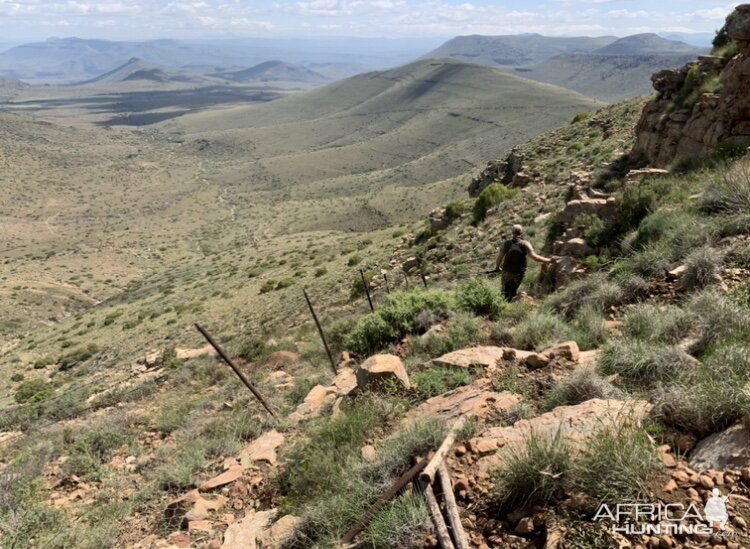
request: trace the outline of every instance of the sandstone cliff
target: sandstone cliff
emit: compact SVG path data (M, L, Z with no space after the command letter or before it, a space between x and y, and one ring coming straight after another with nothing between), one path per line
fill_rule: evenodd
M747 147L750 143L750 4L738 5L727 20L726 33L733 42L734 56L703 56L680 69L660 71L651 78L658 95L646 105L636 129L637 140L632 155L645 157L652 166L663 167L675 161L690 160L712 154L724 148Z

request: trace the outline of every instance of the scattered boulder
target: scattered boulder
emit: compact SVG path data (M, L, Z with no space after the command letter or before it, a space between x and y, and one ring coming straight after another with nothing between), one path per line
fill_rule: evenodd
M269 355L264 361L264 366L266 366L276 370L297 365L302 361L301 357L296 353L288 351L276 351Z
M432 363L438 366L443 366L461 368L468 368L476 366L485 367L494 367L499 362L503 360L507 348L491 346L478 346L451 352L440 357L432 360Z
M560 220L567 225L572 224L579 216L586 215L593 215L605 219L610 217L614 214L617 202L615 197L609 197L605 198L587 198L577 199L569 201L560 213Z
M280 549L286 546L295 536L303 522L301 518L291 515L285 515L271 525L269 529L265 530L258 535L256 539L259 548L266 549Z
M405 366L401 359L395 355L381 354L368 358L360 367L356 373L357 385L360 389L371 388L379 383L390 381L398 381L404 388L409 389L411 385L409 379Z
M336 387L327 387L320 385L315 385L302 402L293 413L288 416L290 420L296 422L320 416L325 406L334 402L336 398Z
M407 273L408 273L417 268L419 264L418 258L414 257L408 257L402 264L402 270Z
M545 355L551 358L560 359L564 359L573 362L579 362L580 358L580 352L578 344L574 341L570 340L553 346L544 350L541 354Z
M689 462L690 467L696 471L721 470L730 468L739 469L750 466L750 434L744 424L737 424L720 433L713 434L699 442L692 453Z
M357 385L357 378L353 369L349 367L341 367L332 382L333 385L340 396L346 396L356 389Z
M187 522L205 520L209 518L212 511L217 511L224 507L228 501L226 497L219 495L212 499L206 499L200 494L198 490L191 490L191 491L168 504L164 511L163 516L167 525L173 528L179 528L184 526Z
M430 226L431 231L434 233L445 229L449 226L451 222L450 218L446 214L446 208L439 207L432 210L429 215L428 219Z
M550 361L550 357L544 353L533 353L526 357L525 362L526 366L531 370L535 370L544 368L549 365Z
M228 527L224 534L224 541L220 549L259 549L257 541L259 535L270 527L277 513L276 509L256 512L252 511L240 520L233 523Z
M408 412L404 422L411 423L430 418L442 418L446 420L452 420L464 415L473 418L484 418L491 415L510 411L523 400L522 396L508 392L496 392L492 390L492 384L491 380L484 378L475 381L469 386L460 387L449 392L431 398Z
M264 461L272 466L277 464L277 454L276 450L285 443L285 436L274 429L265 433L249 444L245 448L240 454L240 461L243 467L249 467L255 462Z
M526 187L531 181L531 176L523 172L520 172L515 174L509 186L520 188Z
M584 258L592 253L592 250L584 239L579 237L572 238L565 242L562 248L562 253L565 255L569 255L576 258Z
M626 175L626 183L632 183L640 179L647 177L657 177L669 175L670 173L667 169L653 168L646 168L644 169L638 169L630 170Z
M224 472L213 478L203 483L199 486L199 490L204 492L213 490L217 488L234 482L242 476L244 469L241 465L236 465L231 467Z
M206 356L218 356L215 350L209 343L205 346L200 348L193 349L177 348L175 350L175 358L181 360L188 360L199 357Z

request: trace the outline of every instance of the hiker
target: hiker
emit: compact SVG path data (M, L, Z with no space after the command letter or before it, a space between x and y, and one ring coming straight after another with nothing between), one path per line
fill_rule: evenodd
M504 242L500 249L496 262L496 271L502 271L502 281L504 298L509 302L516 298L518 289L522 282L526 271L527 256L540 263L552 263L553 259L544 257L535 253L531 244L522 238L524 230L520 224L512 225L512 238Z

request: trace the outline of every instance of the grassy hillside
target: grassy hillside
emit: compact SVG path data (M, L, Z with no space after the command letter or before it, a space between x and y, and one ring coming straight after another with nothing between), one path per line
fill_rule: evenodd
M626 53L600 53L563 55L554 57L535 65L516 69L516 74L532 80L554 84L606 102L615 102L652 93L651 75L659 70L678 67L695 58L693 54L684 55L645 53Z
M591 53L613 55L662 55L695 54L706 50L680 41L666 39L652 33L644 33L628 36L620 39L594 51Z
M468 476L467 489L457 492L473 542L509 547L549 535L544 520L529 533L515 532L522 502L545 486L535 509L565 530L565 547L610 547L614 542L578 503L582 498L637 497L665 484L652 444L639 425L604 435L572 461L560 439L517 451L516 457L480 476L475 461L484 457L465 439L594 398L651 399L655 412L647 421L649 435L680 458L684 440L722 430L750 408L741 389L747 382L747 215L747 164L625 184L617 177L643 102L629 101L575 119L520 146L531 181L524 190L509 191L481 222L472 223L472 202L462 198L450 207L455 215L448 229L432 232L417 223L366 233L291 230L305 212L301 199L269 206L273 192L293 192L270 182L246 203L233 201L243 179L224 180L232 161L238 173L249 169L241 157L256 154L249 141L229 141L234 132L266 130L263 121L247 130L206 130L170 139L160 132L64 128L4 114L0 121L4 188L10 188L1 207L6 271L0 285L3 325L0 372L7 380L0 417L0 534L3 547L123 547L188 541L196 546L220 539L228 524L250 511L274 508L303 517L297 547L329 547L416 457L436 448L446 431L441 419L402 424L425 399L481 381L491 391L510 391L524 402L476 421L459 438L466 457L450 456L451 474ZM612 219L577 219L600 255L585 262L587 278L549 296L535 267L523 286L530 298L516 305L503 302L495 283L458 278L489 266L509 223L523 222L537 250L560 231L555 216L565 203L572 171L589 170L600 189L614 192L623 205ZM405 358L413 389L349 397L317 419L272 421L226 368L210 357L179 359L171 350L204 345L191 324L200 320L228 348L285 419L317 383L328 386L333 376L299 290L308 287L335 351L352 350L358 363L371 352L390 351ZM217 491L229 499L220 513L210 512L211 530L187 529L164 513L168 504L226 468L249 442L274 427L286 436L278 468L255 464L236 484ZM434 366L428 359L464 346L489 343L533 350L571 337L584 348L601 349L594 365L533 371L522 365L455 370ZM420 499L405 496L385 508L363 533L367 545L379 548L429 545L429 514ZM410 254L422 257L431 290L407 289L397 264ZM415 95L408 79L386 84L374 79L369 103L382 107L388 95ZM370 314L358 284L359 268L377 279L376 314ZM663 269L685 262L690 284L665 283ZM674 348L688 334L706 345L690 360ZM432 186L408 188L425 204L444 204ZM321 216L358 216L335 198ZM277 349L300 354L283 367L267 358ZM150 368L135 362L153 349L165 352ZM728 473L743 498L748 490L739 473ZM378 273L387 268L393 293L388 297ZM715 273L725 279L729 294L717 293ZM375 459L365 458L362 446L374 446ZM200 114L190 124L218 123ZM315 113L330 110L321 94ZM254 108L237 111L250 122ZM288 138L314 143L311 134ZM421 337L433 323L443 328ZM748 543L738 525L737 540Z
M230 199L241 209L253 205L272 211L276 222L289 230L377 228L404 221L429 210L429 204L455 196L467 181L468 174L485 159L571 118L578 112L593 108L596 103L573 92L546 85L539 85L494 69L451 61L423 61L390 71L362 75L264 105L203 112L168 123L163 129L182 141L206 140L207 146L203 157L212 161L212 178L229 187ZM294 218L282 218L276 200L280 192L296 210ZM431 188L430 195L414 192L417 185Z
M245 83L256 82L294 82L312 84L321 84L330 80L327 77L303 66L287 63L280 61L268 61L246 69L216 73L216 76L232 81Z

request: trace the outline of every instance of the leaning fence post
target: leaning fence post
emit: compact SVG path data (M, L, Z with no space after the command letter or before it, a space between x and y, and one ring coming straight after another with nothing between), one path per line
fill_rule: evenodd
M387 293L390 294L390 290L389 283L386 271L384 270L383 269L382 273L384 280Z
M321 325L315 311L310 299L305 289L303 289L303 293L305 298L314 321L316 325L321 339L328 356L334 374L338 373L334 359L327 342Z
M212 347L216 350L219 355L232 369L241 380L271 415L278 420L278 416L263 396L255 386L245 375L228 355L225 351L200 324L195 323L195 328L203 335Z
M371 312L375 312L375 310L370 293L369 289L364 272L361 268L360 271L364 292L365 291Z
M420 259L418 262L418 267L419 273L425 289L427 289L427 281L424 273L423 266L423 265Z

